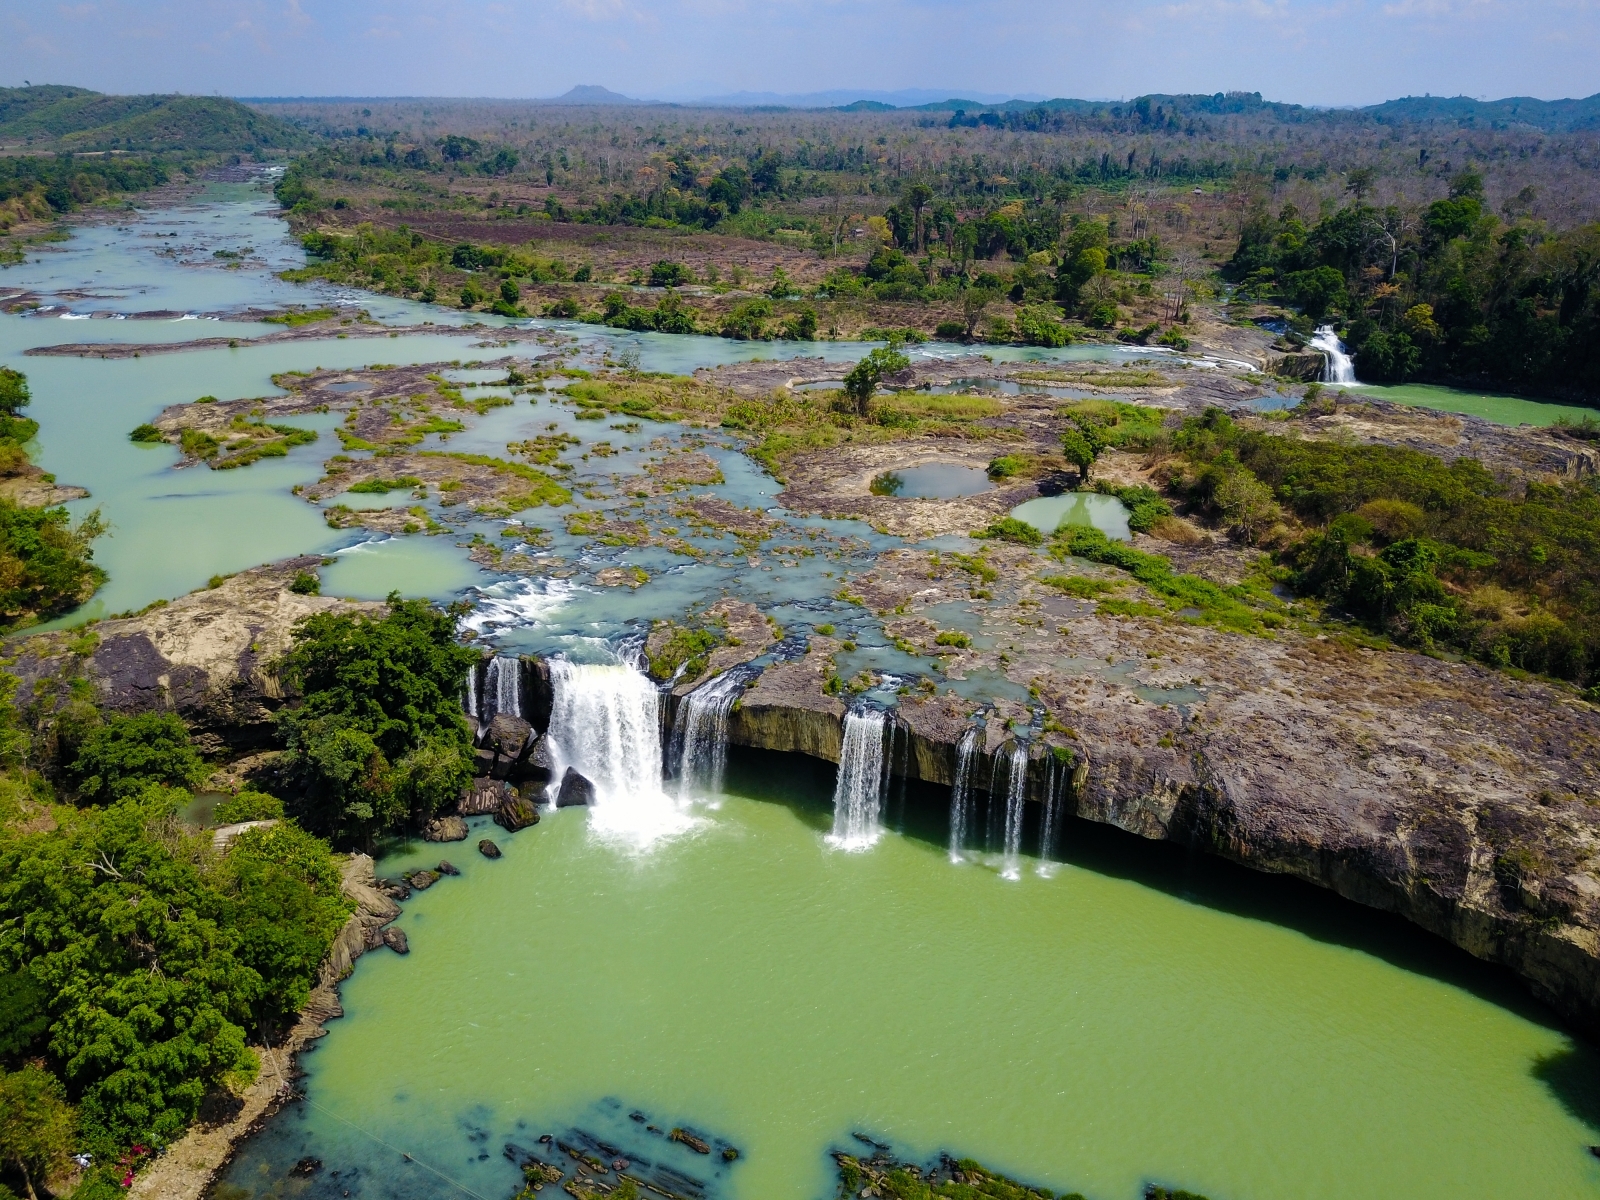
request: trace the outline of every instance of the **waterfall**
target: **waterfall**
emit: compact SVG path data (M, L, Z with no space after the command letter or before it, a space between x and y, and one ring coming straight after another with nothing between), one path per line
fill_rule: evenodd
M1324 354L1326 363L1323 375L1323 382L1338 384L1352 384L1357 382L1352 360L1346 353L1332 326L1325 325L1318 328L1309 344Z
M694 689L680 701L672 734L670 757L678 777L678 799L686 802L694 793L714 795L721 791L727 748L727 720L733 704L755 673L751 668L735 667Z
M467 672L466 681L466 697L464 705L465 711L475 722L480 716L477 682L478 664L475 663Z
M1054 860L1064 814L1062 810L1065 800L1066 786L1071 774L1068 765L1052 750L1047 752L1045 760L1045 790L1042 821L1040 854L1041 860Z
M960 862L964 843L971 818L971 780L972 764L978 741L978 728L970 725L958 742L956 750L956 771L951 796L950 827L950 857L952 862Z
M1027 747L1023 743L1015 742L1008 757L1008 773L1004 815L1004 864L1002 870L1002 879L1017 879L1021 878L1020 858L1025 809L1025 797L1028 763ZM994 802L994 796L991 792L991 806Z
M495 715L505 714L521 717L520 683L521 669L520 658L496 656L489 661L486 671L485 684L485 716L491 721Z
M881 833L880 812L883 784L885 713L878 709L864 708L847 712L844 723L844 734L834 799L835 819L831 842L845 850L866 849L875 843Z
M582 665L554 659L549 663L553 688L552 712L547 736L553 770L549 794L552 799L568 766L576 770L594 784L595 800L589 826L597 832L640 844L687 829L693 822L663 790L659 703L659 692L643 674L622 665Z

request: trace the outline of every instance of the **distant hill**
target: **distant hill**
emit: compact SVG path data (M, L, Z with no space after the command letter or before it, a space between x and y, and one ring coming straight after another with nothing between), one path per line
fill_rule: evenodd
M45 85L20 88L0 88L0 143L30 142L34 145L67 150L117 149L144 152L247 152L301 148L311 142L307 135L293 126L228 98L173 95L113 96L73 87Z
M1362 109L1380 122L1435 123L1500 126L1515 124L1527 125L1550 131L1568 131L1600 127L1600 93L1587 98L1546 101L1528 97L1514 97L1493 101L1481 101L1467 97L1407 97Z
M651 104L656 102L639 100L617 93L598 85L577 85L561 96L544 101L543 103L585 105L636 105Z

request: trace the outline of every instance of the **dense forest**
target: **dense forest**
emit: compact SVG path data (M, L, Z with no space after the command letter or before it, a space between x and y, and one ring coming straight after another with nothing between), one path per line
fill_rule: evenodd
M254 1079L265 1067L251 1046L276 1042L306 1002L317 970L352 907L341 892L337 859L330 847L364 849L380 833L424 821L470 779L470 745L458 693L465 668L477 655L455 643L452 615L395 597L380 617L325 614L304 622L280 671L297 689L297 701L282 711L280 734L289 752L274 775L219 802L213 821L277 820L239 835L222 851L184 815L211 772L171 713L124 715L96 708L92 689L74 684L17 712L14 679L0 674L0 1197L12 1196L8 1181L31 1194L64 1170L68 1153L90 1153L94 1162L74 1195L89 1200L119 1195L143 1159L180 1135L206 1106Z

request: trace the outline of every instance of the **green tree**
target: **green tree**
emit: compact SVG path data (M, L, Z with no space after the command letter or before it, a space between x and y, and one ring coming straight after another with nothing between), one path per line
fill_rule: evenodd
M66 1163L76 1131L76 1116L67 1101L60 1081L37 1065L28 1064L17 1071L0 1075L0 1158L14 1165L22 1175L30 1200L38 1200L33 1179L43 1180Z
M913 184L906 189L904 202L913 211L916 253L920 256L925 252L926 232L923 217L924 211L934 198L933 189L926 184L919 182Z
M183 722L173 713L147 713L131 715L113 715L82 738L68 773L83 798L100 804L139 794L152 784L181 788L198 786L208 774L205 765L193 748Z
M997 292L992 289L984 287L971 287L963 291L961 295L962 318L965 329L965 339L969 341L973 339L975 330L985 311L996 300Z
M0 497L0 622L13 628L43 616L61 612L89 598L107 576L92 560L92 542L108 529L96 509L74 525L66 508L30 508Z
M236 954L268 983L252 1000L251 1011L257 1025L281 1028L304 1006L320 963L353 907L345 898L327 844L288 822L272 827L247 830L233 841L220 869L216 885L226 900L223 912L229 930L237 937Z
M909 358L893 343L888 346L875 349L858 362L843 378L844 391L853 404L859 417L864 418L868 417L871 401L883 377L906 369L910 365Z
M1064 457L1078 467L1081 485L1089 482L1092 469L1100 453L1106 448L1107 442L1104 431L1099 424L1085 417L1073 417L1061 435Z
M1104 222L1098 219L1077 221L1068 235L1063 250L1061 262L1056 275L1056 300L1070 310L1078 305L1083 289L1095 277L1107 269L1109 241L1108 231Z
M9 417L17 417L19 410L31 404L31 394L25 374L8 367L0 367L0 412Z
M136 1141L160 1144L182 1134L211 1086L253 1079L258 1065L241 1027L267 983L234 953L236 937L220 919L224 906L200 872L201 849L174 820L173 808L188 795L151 789L138 798L68 815L57 831L0 841L0 970L28 969L50 996L49 1050L65 1082L76 1093L88 1148L102 1157Z
M467 670L477 662L477 653L455 643L453 617L419 600L402 601L397 593L390 596L385 617L320 612L302 620L283 666L285 677L301 690L303 701L279 715L280 729L286 739L285 774L299 794L289 805L311 830L345 841L365 841L409 816L423 820L457 796L471 777L471 743L460 700Z

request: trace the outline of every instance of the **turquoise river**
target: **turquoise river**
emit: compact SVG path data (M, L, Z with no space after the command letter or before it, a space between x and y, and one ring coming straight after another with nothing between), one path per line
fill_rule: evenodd
M819 1200L836 1192L828 1151L876 1139L913 1158L949 1152L1090 1200L1135 1200L1152 1181L1224 1200L1575 1198L1600 1194L1600 1060L1511 979L1399 923L1288 881L1269 879L1091 826L1069 822L1055 862L948 853L947 791L914 787L890 805L889 829L867 849L847 853L830 841L834 768L810 760L735 752L722 791L685 801L662 837L618 841L588 810L563 810L513 837L477 820L466 844L390 846L378 870L391 877L449 856L461 872L405 902L410 954L371 953L341 989L346 1014L302 1061L302 1095L239 1150L215 1197L510 1198L522 1182L512 1158L542 1137L590 1137L691 1181L688 1192L747 1200ZM29 372L44 469L89 488L114 532L96 551L112 582L75 621L182 594L220 573L299 552L329 555L325 590L366 597L389 591L473 600L484 639L508 649L591 649L725 589L754 598L789 627L840 622L886 670L894 658L867 614L841 610L831 575L887 542L859 523L800 520L778 508L778 487L727 441L709 440L735 502L766 507L827 552L780 572L709 553L688 569L571 539L552 517L551 552L571 559L576 575L545 591L473 566L459 538L497 525L459 521L445 537L384 538L333 529L291 488L316 479L332 438L240 471L173 470L173 448L133 446L126 432L173 402L267 394L278 370L498 357L481 330L250 346L269 326L226 316L250 304L354 302L390 324L462 323L463 316L387 298L286 285L271 273L302 259L264 192L221 185L188 205L91 226L0 273L0 287L30 290L54 307L0 318L0 362ZM862 346L750 346L707 338L636 337L558 325L575 364L634 344L646 369L679 370L761 354L860 355ZM235 338L237 347L118 360L24 356L27 347L69 341L177 341L203 335ZM540 397L486 415L454 445L487 450L572 413ZM665 426L615 435L623 453L603 464L573 461L579 483L633 468ZM623 596L586 587L586 573L616 562L650 570L652 585ZM660 1133L681 1125L738 1154L699 1156ZM245 269L228 270L213 252L248 248ZM491 862L471 847L493 835L505 856ZM162 320L89 316L157 310L179 314ZM1127 356L1123 350L1071 347L1070 356ZM309 1177L290 1170L308 1156L324 1165Z

